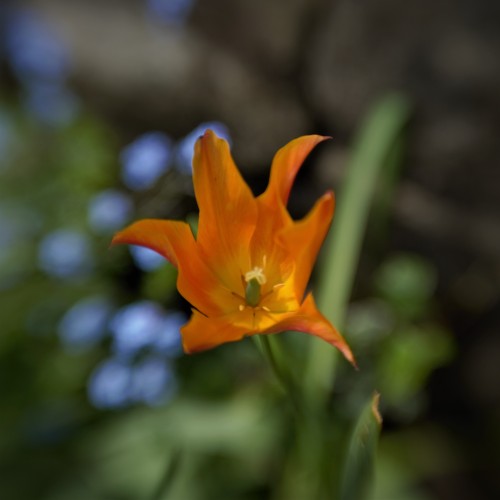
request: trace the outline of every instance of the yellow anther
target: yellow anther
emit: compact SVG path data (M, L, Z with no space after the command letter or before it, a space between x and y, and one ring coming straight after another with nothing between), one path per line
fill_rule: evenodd
M239 310L240 312L244 310L245 308L245 306L241 304L239 306Z
M259 285L263 285L266 283L267 279L264 273L263 268L255 266L252 270L247 272L244 277L247 283L254 279L258 282Z

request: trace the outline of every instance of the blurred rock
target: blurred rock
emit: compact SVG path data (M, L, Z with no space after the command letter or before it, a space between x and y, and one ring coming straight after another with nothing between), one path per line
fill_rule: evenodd
M326 9L307 53L311 55L306 72L307 94L315 115L336 132L336 141L342 146L349 144L363 117L377 98L390 91L402 91L413 100L415 113L408 135L409 141L403 176L412 183L400 187L397 198L396 215L406 232L400 240L436 262L437 252L445 252L448 266L459 273L466 259L485 258L497 269L500 260L498 233L494 228L500 226L500 145L498 138L500 107L500 66L497 62L500 45L498 1L458 2L446 0L428 6L416 1L399 2L395 0L356 2L341 0L337 2L323 2ZM439 251L432 246L437 242L441 246ZM408 231L417 236L408 238Z
M234 54L239 59L244 59L267 74L285 76L295 71L302 51L303 34L309 29L309 23L321 2L316 0L254 0L250 2L246 0L212 0L208 2L200 1L194 13L193 24L196 30L210 40Z
M168 27L152 24L137 3L96 2L53 0L37 0L36 4L48 20L54 23L69 45L74 65L74 82L88 103L124 130L131 126L146 129L161 128L177 136L184 135L201 121L217 119L227 125L234 139L235 153L240 163L249 167L268 164L276 148L298 135L311 129L310 121L288 82L271 82L249 65L244 63L228 50L205 39L188 27Z
M216 0L196 3L188 25L172 27L151 23L141 2L36 0L46 17L55 23L70 45L74 62L74 82L88 103L112 122L125 137L150 129L165 130L178 139L204 120L217 120L227 125L233 138L235 158L244 169L265 169L277 148L299 134L310 132L329 132L336 138L333 144L323 147L324 154L314 170L314 177L309 174L299 177L301 198L294 201L303 214L324 184L337 186L352 138L372 103L388 92L400 89L414 101L415 116L411 126L404 175L405 183L400 187L395 205L398 226L393 243L426 256L438 266L446 262L447 280L459 277L465 262L484 257L493 269L499 269L497 228L500 223L500 149L498 139L500 66L495 64L500 47L497 3L493 0L458 3L448 0L426 7L416 0L402 3L392 0L358 2L315 0L274 1Z

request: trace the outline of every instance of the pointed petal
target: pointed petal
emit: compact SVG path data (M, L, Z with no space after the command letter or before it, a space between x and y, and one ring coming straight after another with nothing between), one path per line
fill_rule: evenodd
M177 254L178 249L189 250L190 240L193 240L191 230L187 224L179 221L169 221L154 219L143 219L132 224L123 230L117 233L113 238L111 244L131 244L146 247L157 252L168 260L176 267L178 267ZM181 248L183 246L188 248Z
M238 303L233 295L221 286L217 278L200 257L198 249L189 225L180 221L146 219L134 223L114 236L111 244L132 244L146 247L155 251L163 256L179 269L177 284L178 289L182 296L195 307L206 314L220 314L236 308Z
M209 318L201 314L197 311L193 309L193 314L189 322L181 328L181 332L184 351L189 354L206 350L227 342L231 342L241 340L245 335L249 333L249 327L243 322L238 322L239 313L233 313L225 316L213 317Z
M292 224L282 231L279 237L289 254L295 257L295 282L294 286L297 299L301 301L319 251L330 226L334 211L334 197L333 192L328 192L318 200L307 216L301 220Z
M356 363L350 348L342 336L328 320L320 313L315 304L312 294L309 294L298 311L292 314L283 315L282 319L277 322L260 333L277 333L289 330L306 333L320 338L324 340L340 350L346 359L356 367Z
M253 194L241 176L231 156L228 143L218 137L209 129L196 143L193 164L193 178L196 197L200 211L197 241L202 251L217 274L227 287L237 292L242 286L241 275L252 268L248 249L257 221L257 206Z
M270 178L268 186L265 192L260 197L266 205L273 205L279 200L286 206L291 189L297 173L305 159L314 147L319 143L330 138L330 137L315 135L307 135L293 140L279 150L276 154L272 162Z

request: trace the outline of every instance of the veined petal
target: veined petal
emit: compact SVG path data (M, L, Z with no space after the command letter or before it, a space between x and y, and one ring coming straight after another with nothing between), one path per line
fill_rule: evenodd
M289 330L306 333L320 338L339 349L347 360L356 366L355 360L350 348L342 336L328 320L320 313L315 304L311 293L306 298L297 312L283 315L280 320L278 315L273 315L278 321L261 332L265 334L277 333Z
M319 143L330 138L325 136L315 135L306 135L293 140L279 150L274 157L271 167L270 179L267 189L259 198L267 205L274 205L279 199L285 207L286 206L291 189L296 176L305 159L314 147Z
M236 291L242 287L241 275L252 268L248 249L257 221L257 206L253 194L241 176L231 156L228 143L224 140L219 138L208 129L197 141L193 160L193 179L196 197L200 211L197 241L204 256L226 287Z
M301 301L319 251L330 226L334 211L334 205L335 205L333 192L328 192L319 199L306 217L299 221L288 226L280 233L279 237L289 254L295 257L295 292L298 300Z
M224 343L241 340L245 335L249 333L249 327L244 323L238 323L238 316L242 316L239 312L217 317L207 317L194 310L190 320L181 330L182 339L184 351L189 354L209 349Z
M200 257L198 249L189 225L180 221L145 219L134 223L114 236L111 244L132 244L146 247L158 252L178 268L177 287L182 296L195 307L206 314L220 314L236 308L238 303L232 294L221 286L217 278Z

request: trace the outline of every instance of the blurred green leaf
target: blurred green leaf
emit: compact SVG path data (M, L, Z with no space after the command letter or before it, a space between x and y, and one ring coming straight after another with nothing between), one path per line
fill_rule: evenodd
M377 385L384 396L384 403L398 407L404 405L422 389L430 373L436 368L442 365L453 357L453 345L451 337L446 331L433 327L419 328L409 326L406 330L394 332L382 345L380 356L377 362Z
M171 299L176 294L176 288L177 270L174 266L167 262L161 266L157 270L145 274L143 280L142 293L141 295L147 298L160 301L162 303Z
M347 450L347 454L343 468L339 499L342 500L363 500L369 495L372 486L375 457L381 426L381 419L378 408L380 394L376 393L371 398L362 411L358 420L353 430Z
M277 415L259 393L241 393L238 397L228 401L206 402L178 398L167 407L159 408L135 409L96 428L86 436L81 436L80 456L88 463L87 471L96 489L116 496L128 494L125 498L144 498L151 490L151 485L159 483L165 474L165 463L174 459L179 451L182 455L176 477L172 484L168 498L201 499L207 498L202 487L210 482L210 476L205 477L200 482L199 469L217 457L229 457L230 466L245 471L246 480L267 475L268 463L279 448L278 443L283 438ZM229 481L230 475L226 469L225 481Z
M379 292L399 314L409 319L417 319L429 306L429 302L435 290L437 279L436 274L431 266L418 256L408 255L398 255L382 265L375 277L375 286Z
M379 175L383 175L387 160L397 138L409 117L409 106L406 100L398 95L391 95L378 102L365 121L356 140L348 167L342 190L338 198L338 207L333 227L326 241L323 256L321 278L316 295L320 310L338 328L342 330L348 302L350 297L372 198ZM334 348L313 338L305 372L305 380L306 390L315 405L320 405L333 386L333 371L337 354Z

